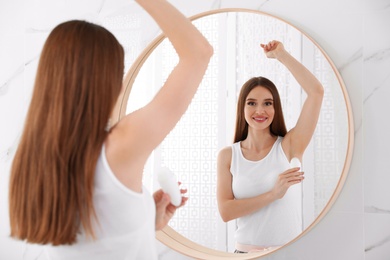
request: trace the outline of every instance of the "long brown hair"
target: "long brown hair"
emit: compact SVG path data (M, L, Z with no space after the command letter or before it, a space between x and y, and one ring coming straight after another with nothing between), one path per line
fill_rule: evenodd
M263 87L269 90L273 97L273 104L275 111L274 118L270 126L270 132L275 136L284 136L287 132L284 119L279 93L276 87L273 82L268 79L264 77L254 77L245 82L240 91L237 106L237 110L235 131L234 142L242 141L246 139L248 134L248 124L245 119L244 110L246 99L253 88L258 87Z
M124 52L122 47L112 34L102 27L83 21L69 21L59 25L51 32L46 41L41 54L32 97L23 132L12 166L10 179L9 206L11 230L11 236L32 243L60 245L76 243L76 236L82 225L87 235L94 237L93 222L96 216L93 205L93 186L96 163L107 134L105 127L121 89L124 69Z

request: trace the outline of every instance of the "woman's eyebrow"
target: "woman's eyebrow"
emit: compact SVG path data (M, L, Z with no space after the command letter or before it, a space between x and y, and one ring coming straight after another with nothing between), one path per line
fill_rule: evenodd
M253 98L247 98L246 101L257 101L257 99ZM271 98L266 98L262 101L273 101L273 99Z

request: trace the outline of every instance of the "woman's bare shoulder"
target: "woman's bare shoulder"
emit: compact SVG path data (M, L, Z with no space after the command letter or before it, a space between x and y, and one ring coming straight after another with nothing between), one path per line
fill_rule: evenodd
M219 160L222 161L230 160L232 156L232 146L227 146L223 148L219 151L218 156Z

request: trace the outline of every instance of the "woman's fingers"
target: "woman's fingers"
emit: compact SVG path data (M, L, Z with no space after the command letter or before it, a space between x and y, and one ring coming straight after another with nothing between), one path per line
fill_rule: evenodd
M296 182L294 181L301 182L304 178L304 172L299 171L300 168L298 167L290 169L279 175L281 176L279 177L289 182Z
M266 44L260 44L261 47L268 51L274 48L275 46L278 42L274 40L275 41L271 41Z
M188 191L186 187L182 187L180 188L180 192L183 196L183 194L187 193L187 191ZM181 185L180 181L179 183L179 187Z
M303 172L299 172L296 174L291 174L291 175L286 177L288 181L297 180L302 180L304 178L304 174Z
M181 187L183 188L180 188L180 192L182 196L182 200L180 205L176 208L179 208L185 205L188 199L188 197L184 197L183 195L185 195L188 191L186 187ZM181 182L178 182L180 187L181 184Z
M293 167L295 168L291 168L287 170L280 174L282 176L287 176L292 174L295 173L299 172L300 168L301 167Z
M293 185L301 183L304 178L304 176L303 178L304 172L299 171L300 169L299 167L295 167L287 170L279 175L272 192L273 193L275 197L279 199L283 197L289 188Z

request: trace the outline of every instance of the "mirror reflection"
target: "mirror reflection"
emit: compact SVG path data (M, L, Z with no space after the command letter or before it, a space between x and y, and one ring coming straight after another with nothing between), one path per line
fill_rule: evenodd
M213 14L194 20L194 24L202 31L214 48L214 54L204 79L188 110L174 129L149 159L144 171L144 183L152 191L158 188L155 171L162 166L169 167L188 190L189 199L185 207L179 209L169 224L176 231L194 242L213 249L230 252L235 250L236 219L225 223L219 214L217 202L217 155L222 148L232 144L233 140L238 94L244 82L255 76L262 76L271 80L278 87L287 130L295 126L306 95L288 70L278 62L267 59L259 45L275 39L283 43L285 49L314 74L324 87L325 92L317 125L312 138L302 157L302 168L305 173L305 179L301 186L300 209L302 218L299 230L305 230L323 210L335 190L344 166L348 142L348 120L345 100L336 75L323 53L311 40L294 27L274 17L258 13L240 11ZM169 41L163 40L157 47L146 53L146 59L134 80L130 95L125 105L127 114L144 105L154 96L158 89L151 89L155 86L161 86L177 61L177 57Z

